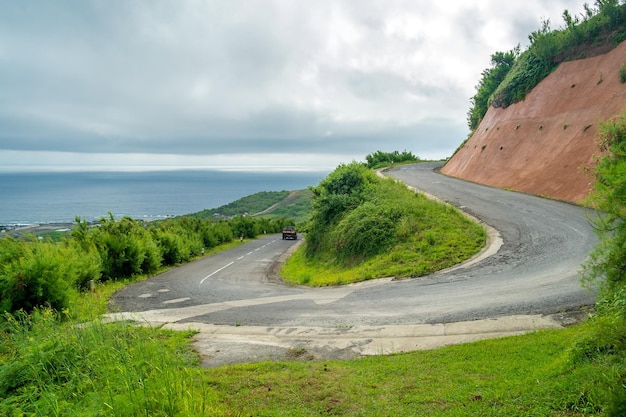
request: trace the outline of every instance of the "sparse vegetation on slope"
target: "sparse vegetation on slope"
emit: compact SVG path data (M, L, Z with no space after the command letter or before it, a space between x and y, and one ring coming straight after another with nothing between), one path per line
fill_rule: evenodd
M244 215L264 217L270 219L278 219L282 218L287 219L292 223L299 223L305 221L311 212L312 192L306 188L306 190L262 192L247 196L235 201L217 208L209 209L187 215L185 216L204 219L210 219L218 217L228 217Z
M217 208L203 210L199 212L190 214L187 216L209 219L213 218L214 215L229 216L229 217L241 215L253 215L266 209L275 204L280 202L286 198L291 192L284 190L282 191L265 191L256 193L242 198Z
M312 209L313 192L309 189L300 190L292 191L286 198L262 212L259 215L273 219L278 218L292 219L296 223L300 223L306 221L308 218Z
M580 16L572 16L566 9L562 15L566 26L557 30L552 30L550 21L543 21L541 28L529 35L530 46L520 54L518 48L506 53L498 52L492 56L492 68L483 71L482 78L477 87L477 93L472 99L472 107L468 113L468 124L471 130L476 129L490 105L497 107L506 107L523 99L532 89L555 69L561 62L589 57L607 52L626 39L626 4L620 4L620 0L597 0L594 8L585 3L585 13ZM510 61L511 57L515 58L512 66Z

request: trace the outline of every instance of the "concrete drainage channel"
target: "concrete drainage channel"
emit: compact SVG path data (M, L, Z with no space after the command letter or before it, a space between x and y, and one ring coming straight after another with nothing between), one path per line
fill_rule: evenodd
M452 323L378 326L358 326L342 328L300 327L227 326L198 323L150 323L174 330L194 330L199 332L194 338L193 347L202 356L202 367L212 367L240 363L251 363L264 361L349 359L366 356L423 350L486 339L522 334L538 330L559 328L578 322L582 313L571 314L509 316L501 318Z

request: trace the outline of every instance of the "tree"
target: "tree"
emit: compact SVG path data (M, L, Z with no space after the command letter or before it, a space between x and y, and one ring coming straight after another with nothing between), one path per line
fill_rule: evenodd
M482 77L479 83L476 87L477 93L471 100L472 107L468 113L468 123L470 130L475 130L482 120L488 109L492 95L505 78L510 71L519 55L520 49L519 45L508 52L497 52L491 55L491 67L483 71L481 75Z

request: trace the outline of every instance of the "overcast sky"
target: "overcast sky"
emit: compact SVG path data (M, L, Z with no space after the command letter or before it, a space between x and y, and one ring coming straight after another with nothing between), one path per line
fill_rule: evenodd
M581 14L583 0L448 0L439 1L405 0L139 0L9 1L0 1L0 170L97 169L233 167L331 170L341 162L361 161L373 151L408 150L423 158L448 158L469 133L466 118L481 72L489 66L491 53L528 45L528 35L549 18L554 29L562 26L562 11Z

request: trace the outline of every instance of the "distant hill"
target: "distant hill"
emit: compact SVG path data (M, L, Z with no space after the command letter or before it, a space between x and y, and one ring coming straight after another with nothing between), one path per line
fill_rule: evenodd
M311 210L311 206L313 194L309 189L289 191L266 191L253 194L216 208L203 210L199 212L189 214L188 216L206 219L211 219L223 217L234 217L239 215L260 216L271 218L285 218L290 219L297 223L306 220Z

